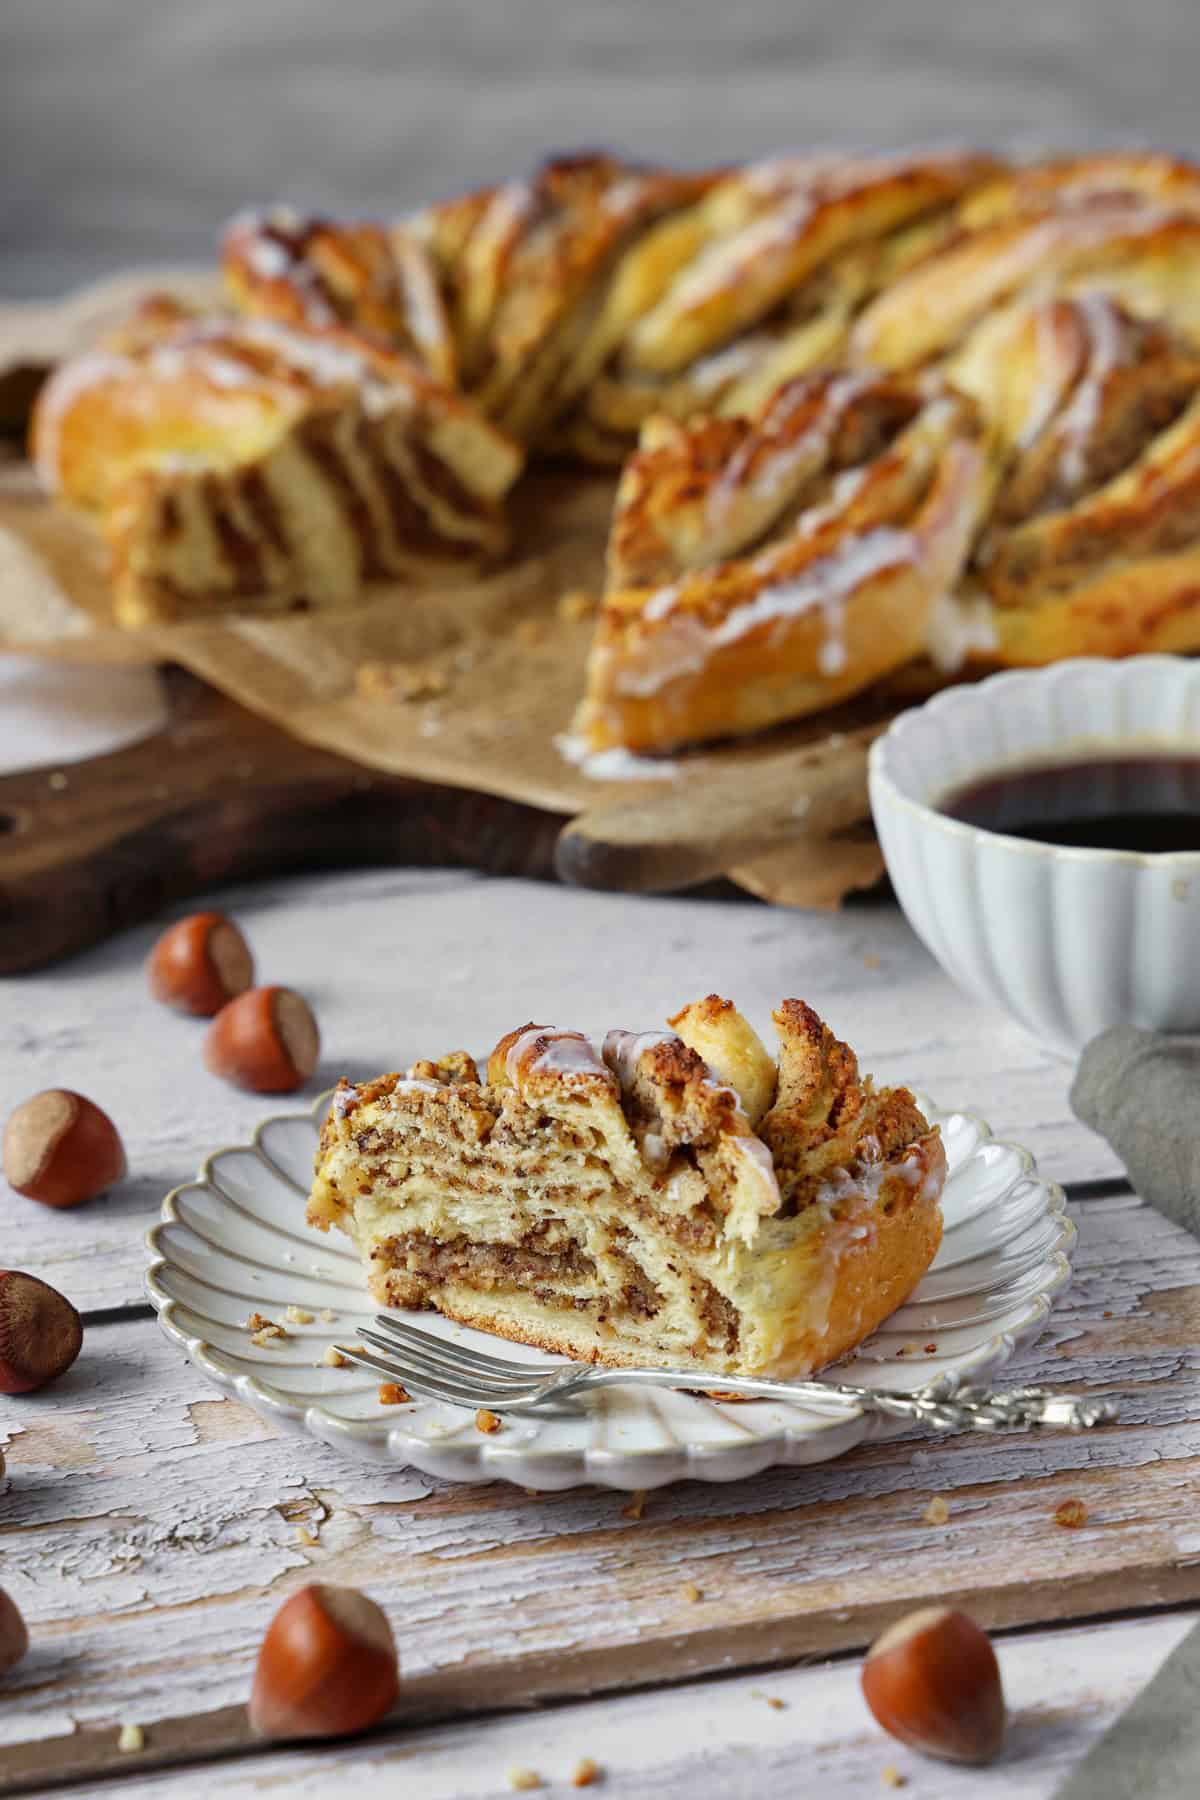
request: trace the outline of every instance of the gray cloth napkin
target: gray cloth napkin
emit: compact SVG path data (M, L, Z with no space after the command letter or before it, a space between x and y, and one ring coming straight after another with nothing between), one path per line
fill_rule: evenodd
M1112 1145L1139 1196L1193 1234L1200 1237L1200 1038L1168 1038L1124 1024L1105 1031L1085 1048L1069 1098L1076 1115ZM1059 1790L1055 1800L1185 1800L1200 1794L1200 1625L1190 1633Z
M1108 1141L1128 1171L1131 1184L1142 1198L1194 1235L1200 1236L1200 1038L1168 1037L1123 1024L1106 1030L1085 1048L1069 1098L1077 1117Z

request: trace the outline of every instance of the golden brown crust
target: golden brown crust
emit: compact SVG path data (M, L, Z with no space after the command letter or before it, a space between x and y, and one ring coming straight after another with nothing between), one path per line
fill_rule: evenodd
M341 325L382 346L411 356L439 381L453 386L456 378L455 347L433 263L424 247L410 234L368 221L350 224L278 210L240 215L228 228L222 246L222 270L231 298L240 311L301 327Z
M571 407L610 354L629 321L648 303L647 283L622 274L620 259L653 226L701 195L715 179L707 174L682 174L628 163L602 153L583 153L549 159L525 182L509 182L419 214L406 227L429 248L441 274L456 338L462 383L491 418L525 440L546 434Z
M997 486L988 525L973 558L971 580L994 606L994 661L1013 663L1048 661L1065 654L1115 654L1189 646L1200 638L1195 604L1200 567L1200 349L1165 322L1141 316L1100 289L1074 296L1014 306L990 319L974 333L954 365L955 377L976 396L990 427Z
M609 552L611 582L593 644L580 725L594 748L666 749L715 735L748 731L838 703L923 652L934 604L963 569L986 500L987 470L975 407L939 382L824 371L787 384L754 420L710 421L653 432L648 447L629 461L619 489Z
M99 517L112 547L117 618L129 625L232 608L262 609L350 604L367 578L427 571L499 553L508 541L501 499L521 467L520 453L455 393L432 381L407 359L334 326L296 328L265 319L196 318L159 299L145 308L108 342L59 368L40 392L33 419L32 449L45 486Z

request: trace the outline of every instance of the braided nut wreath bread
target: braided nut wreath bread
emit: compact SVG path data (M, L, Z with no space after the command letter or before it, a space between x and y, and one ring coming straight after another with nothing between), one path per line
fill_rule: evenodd
M36 409L32 442L46 486L99 519L111 544L118 618L127 625L227 611L353 604L373 576L421 581L505 553L504 499L529 455L625 466L617 494L601 613L580 724L591 746L664 749L815 713L877 682L902 683L926 663L1006 666L1076 654L1200 648L1200 515L1193 492L1195 361L1200 340L1200 167L1159 154L1110 152L1013 167L990 155L788 156L687 175L593 153L553 159L526 181L503 182L392 222L337 223L280 209L236 219L222 249L231 314L193 319L162 303L49 380Z

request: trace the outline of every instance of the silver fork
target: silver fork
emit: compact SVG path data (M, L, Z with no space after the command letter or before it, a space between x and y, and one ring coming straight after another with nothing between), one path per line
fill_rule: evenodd
M1116 1420L1118 1411L1113 1400L1060 1393L1029 1386L997 1391L966 1384L946 1373L912 1393L902 1394L818 1381L787 1382L652 1368L610 1368L567 1362L532 1364L486 1354L413 1327L385 1314L359 1334L372 1348L338 1345L339 1353L422 1396L473 1409L485 1408L500 1414L526 1414L558 1409L593 1390L630 1385L689 1390L800 1403L840 1419L863 1411L926 1425L941 1432L1040 1426L1085 1429Z

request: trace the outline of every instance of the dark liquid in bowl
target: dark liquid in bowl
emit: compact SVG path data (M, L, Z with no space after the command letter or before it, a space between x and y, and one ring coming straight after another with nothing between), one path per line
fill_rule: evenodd
M1200 755L1115 755L1050 765L1033 765L978 778L950 793L938 806L945 815L989 830L1054 845L1153 853L1200 851Z

